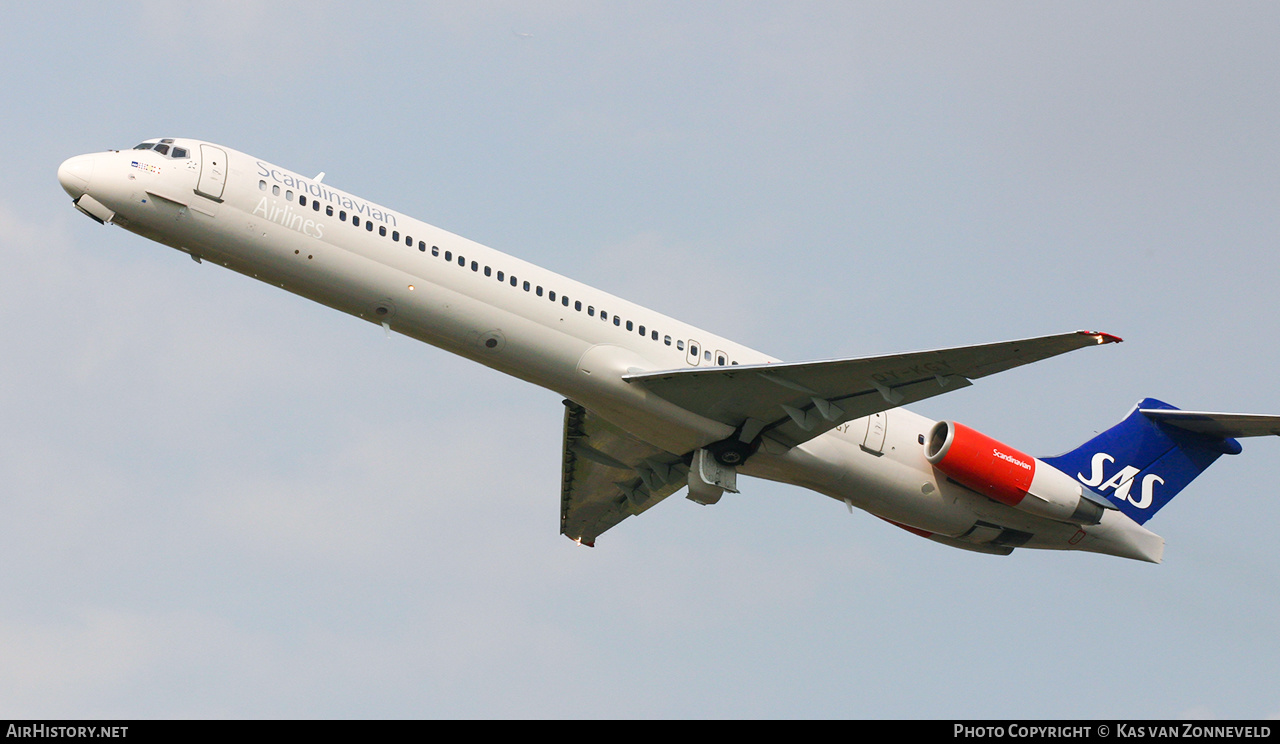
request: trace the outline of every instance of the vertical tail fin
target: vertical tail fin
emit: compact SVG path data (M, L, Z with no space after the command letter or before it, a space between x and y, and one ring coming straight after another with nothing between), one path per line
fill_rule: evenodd
M1222 454L1237 454L1243 449L1229 434L1242 435L1229 427L1189 426L1184 416L1166 414L1179 409L1152 398L1147 398L1137 404L1123 421L1066 454L1040 459L1079 480L1086 487L1103 496L1138 524L1143 524ZM1190 414L1198 421L1215 421L1227 414Z

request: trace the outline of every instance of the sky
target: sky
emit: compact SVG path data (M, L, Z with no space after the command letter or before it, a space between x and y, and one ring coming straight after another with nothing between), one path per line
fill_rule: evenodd
M1273 3L1097 2L542 2L536 3L126 2L13 4L0 27L0 134L0 544L0 718L1263 718L1280 716L1280 498L1280 439L1247 439L1243 455L1220 460L1147 525L1167 540L1162 566L1090 554L1023 551L1002 558L944 548L806 490L750 479L713 507L674 497L582 548L558 534L561 400L546 391L79 215L55 179L61 160L164 136L222 143L335 186L777 356L796 361L954 346L1089 329L1126 339L1004 373L912 407L923 415L962 421L1023 451L1046 456L1074 448L1150 395L1186 409L1278 413L1280 176L1280 8Z

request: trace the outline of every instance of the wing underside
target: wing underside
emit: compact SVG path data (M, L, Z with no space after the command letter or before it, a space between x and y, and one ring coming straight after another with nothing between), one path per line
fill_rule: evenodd
M682 457L665 451L641 441L576 403L566 400L562 462L561 534L591 546L599 535L628 517L643 512L687 484L688 468Z
M972 380L1088 346L1120 341L1117 337L1098 332L1080 331L1072 333L974 346L873 357L797 363L783 363L683 369L626 375L624 379L692 412L737 428L743 441L749 442L762 435L791 448L846 422L971 385Z
M967 386L975 379L1088 346L1120 341L1107 333L1080 332L975 346L873 357L811 362L696 368L626 374L623 379L694 413L735 427L739 441L750 444L764 438L792 448L841 424ZM671 453L640 440L584 407L566 399L562 462L561 533L588 546L601 534L628 517L642 512L689 484L689 453Z

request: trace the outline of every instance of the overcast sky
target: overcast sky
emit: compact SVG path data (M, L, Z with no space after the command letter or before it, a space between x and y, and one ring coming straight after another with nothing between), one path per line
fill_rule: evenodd
M1087 554L1025 551L1001 558L948 549L808 491L755 480L708 508L676 496L582 549L558 534L561 400L553 394L148 241L77 214L54 176L63 158L170 136L214 140L333 185L788 360L885 353L1090 329L1126 339L1006 373L913 407L927 416L956 419L1035 455L1072 449L1149 394L1188 409L1279 413L1280 8L1273 3L664 3L542 3L17 3L0 26L4 142L0 163L0 717L673 717L1248 718L1280 716L1279 439L1245 441L1245 454L1220 461L1147 525L1167 539L1163 566Z

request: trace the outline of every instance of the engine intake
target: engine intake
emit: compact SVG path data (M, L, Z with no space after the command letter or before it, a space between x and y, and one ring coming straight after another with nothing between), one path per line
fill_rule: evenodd
M993 500L1044 518L1081 524L1097 524L1101 519L1103 507L1087 498L1080 483L1060 470L961 424L941 420L932 427L925 443L925 455L929 462L953 480Z

